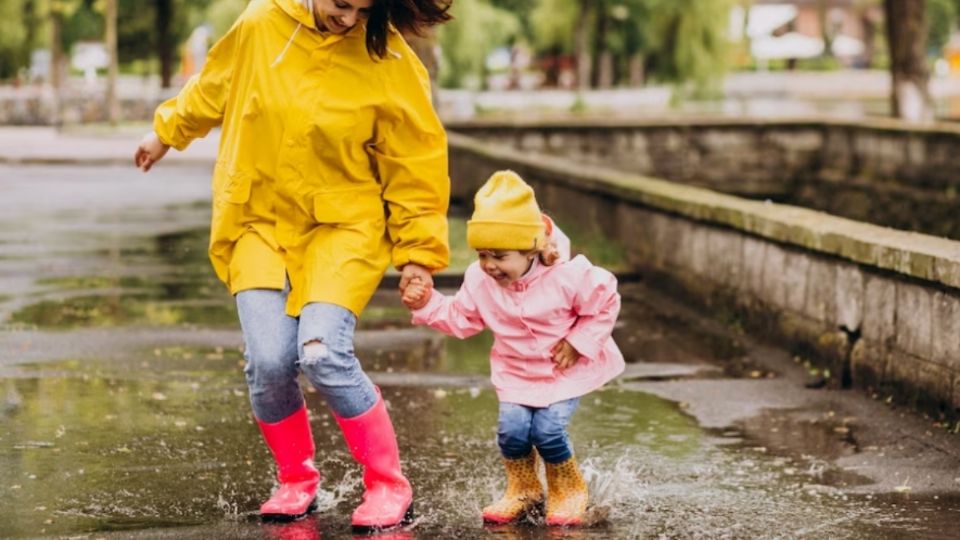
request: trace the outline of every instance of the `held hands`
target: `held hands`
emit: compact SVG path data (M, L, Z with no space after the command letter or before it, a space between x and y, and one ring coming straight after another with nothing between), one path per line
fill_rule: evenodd
M170 147L160 141L156 133L152 132L144 136L139 145L135 155L135 165L144 172L149 171L152 166L164 157Z
M433 289L421 282L419 278L416 278L408 284L405 290L402 291L402 301L407 308L414 310L423 308L429 300Z
M578 361L580 356L574 347L565 340L560 340L551 350L552 358L558 369L562 371L572 366Z
M433 281L432 276L427 269L419 265L412 263L407 263L402 269L399 287L402 301L409 309L420 309L426 304L430 297L433 286Z

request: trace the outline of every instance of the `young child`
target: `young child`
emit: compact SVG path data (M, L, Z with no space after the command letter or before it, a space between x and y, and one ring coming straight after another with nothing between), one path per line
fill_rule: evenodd
M566 428L581 396L602 386L624 370L623 356L610 336L621 305L615 277L609 272L591 264L583 255L569 260L569 240L540 211L531 188L512 170L494 173L475 196L475 210L467 225L467 243L477 251L479 260L467 268L462 286L454 297L445 296L416 281L402 290L402 302L413 311L413 323L429 326L454 337L466 338L489 327L496 338L491 353L491 379L499 399L498 441L507 473L507 488L503 498L482 510L486 522L503 523L518 519L545 498L537 473L538 453L545 463L547 484L546 519L548 525L580 525L583 521L588 499L587 488L574 457Z

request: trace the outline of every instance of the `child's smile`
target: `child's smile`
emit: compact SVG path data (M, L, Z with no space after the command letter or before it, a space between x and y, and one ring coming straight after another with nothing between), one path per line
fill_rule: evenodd
M501 286L508 286L520 278L529 270L534 256L524 254L516 250L477 250L481 269Z

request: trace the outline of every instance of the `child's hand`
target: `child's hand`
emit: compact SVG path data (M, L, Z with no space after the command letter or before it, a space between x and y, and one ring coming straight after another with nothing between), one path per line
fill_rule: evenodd
M135 154L135 165L144 172L148 172L154 164L164 157L170 147L162 142L160 140L156 133L152 132L144 136Z
M411 282L408 283L403 291L401 299L405 306L412 310L416 310L425 306L431 297L432 289L429 285L425 284L418 278L414 278Z
M552 359L556 363L559 370L564 370L572 366L578 361L580 356L576 349L565 340L561 340L551 349Z
M544 248L540 254L540 261L546 266L550 266L557 262L560 257L560 254L554 241L548 240Z

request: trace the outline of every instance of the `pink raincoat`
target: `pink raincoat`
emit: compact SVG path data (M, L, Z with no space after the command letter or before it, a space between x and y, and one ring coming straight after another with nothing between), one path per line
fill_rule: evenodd
M619 375L624 369L624 358L611 336L620 307L616 278L609 272L593 265L582 255L569 261L569 241L556 229L557 242L563 262L546 267L537 261L526 274L508 287L502 287L481 269L478 261L471 264L466 271L463 284L455 296L446 296L434 291L426 306L413 312L413 323L428 326L454 337L465 338L490 328L495 338L491 356L491 380L501 401L535 407L545 407L553 403L587 394ZM564 338L582 355L576 364L561 372L552 360L551 348Z

